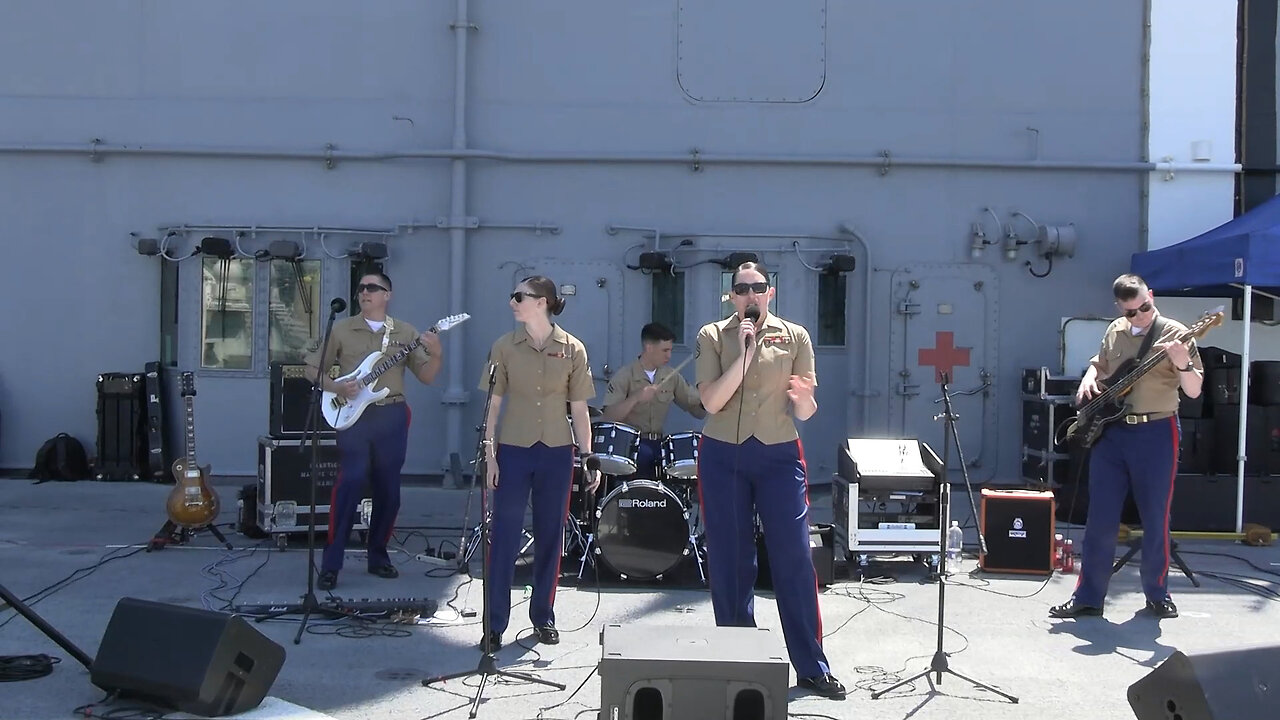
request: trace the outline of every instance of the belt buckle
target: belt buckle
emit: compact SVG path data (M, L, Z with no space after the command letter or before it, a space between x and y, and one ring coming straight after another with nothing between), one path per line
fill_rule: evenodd
M1137 415L1128 415L1125 417L1125 421L1127 424L1134 425L1138 424L1142 422L1141 416Z

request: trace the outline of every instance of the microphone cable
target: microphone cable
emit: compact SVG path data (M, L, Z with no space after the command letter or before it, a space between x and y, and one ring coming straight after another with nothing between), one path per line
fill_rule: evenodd
M733 480L736 484L739 480L740 458L742 448L741 427L742 412L745 401L745 384L749 362L747 355L747 349L743 347L743 370L740 385L737 391L739 395L739 407L735 432L735 456ZM750 318L753 328L751 343L756 343L757 322L759 318L759 309L754 305L750 305L744 312L743 322ZM733 524L734 538L738 538L737 527L737 494L735 490L731 494L732 501L731 505ZM740 594L740 580L735 568L734 577L735 600ZM751 520L752 529L751 538L753 546L756 542L755 533L755 521L754 516ZM758 557L757 559L757 574L758 572Z

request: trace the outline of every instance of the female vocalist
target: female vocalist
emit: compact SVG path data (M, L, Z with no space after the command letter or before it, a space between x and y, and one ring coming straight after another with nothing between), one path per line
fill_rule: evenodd
M559 643L553 611L574 462L574 440L585 459L590 456L592 439L587 402L595 393L584 344L550 321L564 310L565 300L557 295L556 285L546 277L534 276L523 279L511 294L509 304L520 327L495 341L480 387L488 391L491 367L494 380L491 403L485 422L486 484L493 492L490 559L485 574L491 624L489 635L481 640L481 648L490 653L499 649L510 618L510 593L526 505L532 493L534 552L534 579L529 614L540 644ZM593 491L599 482L599 471L588 472L588 489ZM571 410L572 428L565 415L566 404ZM505 412L499 421L506 397Z
M754 516L760 516L784 638L800 686L820 695L840 699L847 691L833 675L823 649L816 577L810 552L806 468L794 420L807 420L816 413L814 352L807 329L768 312L774 293L763 265L747 262L734 271L731 300L736 311L730 318L702 326L697 340L696 381L708 417L699 449L699 480L707 547L709 581L715 618L718 626L755 627L753 590L757 572Z

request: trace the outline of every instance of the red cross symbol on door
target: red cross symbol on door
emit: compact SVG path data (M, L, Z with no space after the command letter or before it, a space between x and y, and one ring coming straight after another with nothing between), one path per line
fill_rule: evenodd
M954 343L954 333L950 331L938 331L935 335L935 348L922 348L918 350L918 365L923 366L933 366L935 370L935 382L942 382L942 374L945 372L950 380L954 380L954 366L970 366L970 352L972 348L955 348Z

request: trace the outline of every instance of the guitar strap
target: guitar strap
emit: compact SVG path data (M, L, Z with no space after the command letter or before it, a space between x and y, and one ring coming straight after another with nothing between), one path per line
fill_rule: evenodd
M1147 330L1144 340L1138 351L1136 359L1139 363L1145 359L1149 352L1156 338L1161 335L1164 329L1164 325L1162 316L1157 315Z
M394 323L392 318L388 315L385 319L384 328L384 336L382 340L381 352L385 355L389 346L390 338L394 329ZM1143 348L1145 349L1148 345L1144 344Z

